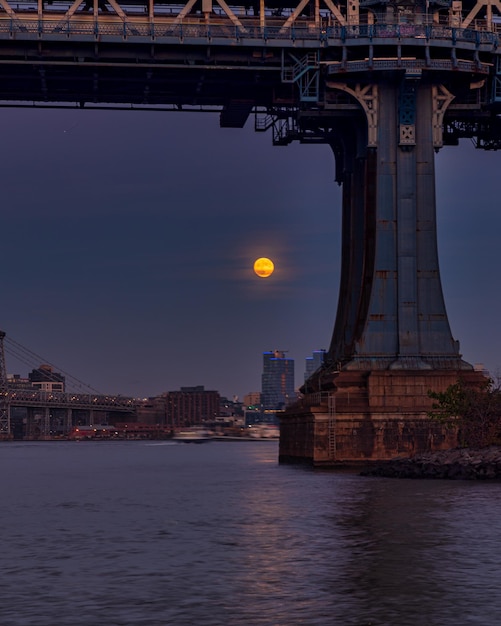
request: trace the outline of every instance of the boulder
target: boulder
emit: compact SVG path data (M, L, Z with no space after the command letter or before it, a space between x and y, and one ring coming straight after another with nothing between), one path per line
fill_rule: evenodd
M458 448L434 452L423 453L412 457L400 457L368 467L360 473L364 476L378 476L402 478L431 478L465 480L472 480L501 479L501 446L491 446L484 448L477 449L465 448Z

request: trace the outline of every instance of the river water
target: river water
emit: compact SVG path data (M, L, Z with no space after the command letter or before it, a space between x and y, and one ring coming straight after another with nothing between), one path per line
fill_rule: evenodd
M437 626L496 625L501 618L501 483L386 479L277 464L277 442L212 442L200 445L165 442L16 442L0 444L1 489L0 626L300 626Z

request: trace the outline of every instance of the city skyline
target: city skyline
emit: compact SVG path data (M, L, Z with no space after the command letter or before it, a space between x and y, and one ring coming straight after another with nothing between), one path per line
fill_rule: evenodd
M55 365L44 362L34 365L40 361L36 359L38 355L29 355L28 348L17 343L7 341L7 347L4 339L4 353L5 357L9 355L16 361L16 355L22 355L23 373L7 371L7 384L25 388L27 385L37 387L42 391L68 392L78 386L82 382L62 370ZM279 394L285 394L282 399L286 405L300 387L295 386L291 387L290 382L295 380L295 361L286 357L285 351L276 350L263 352L263 368L261 374L261 388L257 390L250 390L246 395L257 395L265 397L267 409L272 398L277 401L275 384L282 373L286 374L287 383ZM317 369L321 362L317 354L325 354L324 350L313 351L312 356L305 357L304 374L304 380ZM200 389L204 390L204 385L182 387L178 389L166 389L163 393ZM285 370L280 366L274 371L270 379L270 362L291 363ZM236 396L225 396L221 393L221 397L230 400ZM66 390L66 374L69 375L68 387ZM36 358L29 365L30 356ZM33 368L30 372L26 373L28 368ZM218 388L211 391L219 392ZM240 403L244 399L240 397Z
M285 148L272 147L271 133L254 133L251 118L244 129L219 129L217 115L63 109L5 109L4 114L4 148L0 178L8 203L4 217L3 306L0 327L11 337L59 368L104 393L149 397L171 389L201 384L231 398L260 389L262 352L281 348L298 364L295 385L301 385L304 360L315 350L328 349L335 320L340 272L341 189L334 181L334 157L328 147L293 144ZM473 364L481 362L493 375L501 366L497 321L500 299L492 272L500 253L496 241L501 218L496 209L496 154L475 150L469 141L440 151L436 157L439 254L444 294L453 336L460 341L463 358ZM262 255L275 262L275 273L265 280L254 275L252 262ZM22 367L7 357L7 372L23 374Z

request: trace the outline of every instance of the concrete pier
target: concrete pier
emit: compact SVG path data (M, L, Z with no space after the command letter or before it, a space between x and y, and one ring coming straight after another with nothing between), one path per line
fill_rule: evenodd
M400 456L410 456L427 451L448 449L457 446L456 432L427 417L433 402L428 395L428 391L442 391L458 380L458 375L466 384L477 385L484 381L483 375L475 371L373 370L346 370L333 374L327 391L305 394L300 402L288 408L281 421L279 459L282 463L306 463L318 466L352 466L365 465L369 462L387 460Z
M363 109L367 102L366 94L371 92L371 116L352 115L339 131L340 140L335 149L336 158L342 160L341 182L344 186L341 284L334 332L325 363L304 385L302 400L287 409L281 420L280 458L281 462L307 462L316 465L334 465L376 461L456 446L455 433L428 418L431 407L430 391L443 391L460 378L468 385L481 385L485 379L460 357L459 344L452 336L441 287L437 248L434 153L442 140L436 128L442 103L436 96L441 87L432 80L396 71L374 76L362 99L355 89L348 91ZM343 89L343 85L331 83L331 88ZM371 146L371 121L375 126Z

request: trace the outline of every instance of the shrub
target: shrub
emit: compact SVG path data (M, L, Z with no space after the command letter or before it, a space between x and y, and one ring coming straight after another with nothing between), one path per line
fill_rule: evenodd
M458 441L461 446L479 448L495 444L501 444L501 390L499 382L495 383L491 378L482 387L471 387L464 384L461 380L450 386L443 392L428 392L429 397L435 400L429 413L430 418L440 421L449 427L458 429Z

